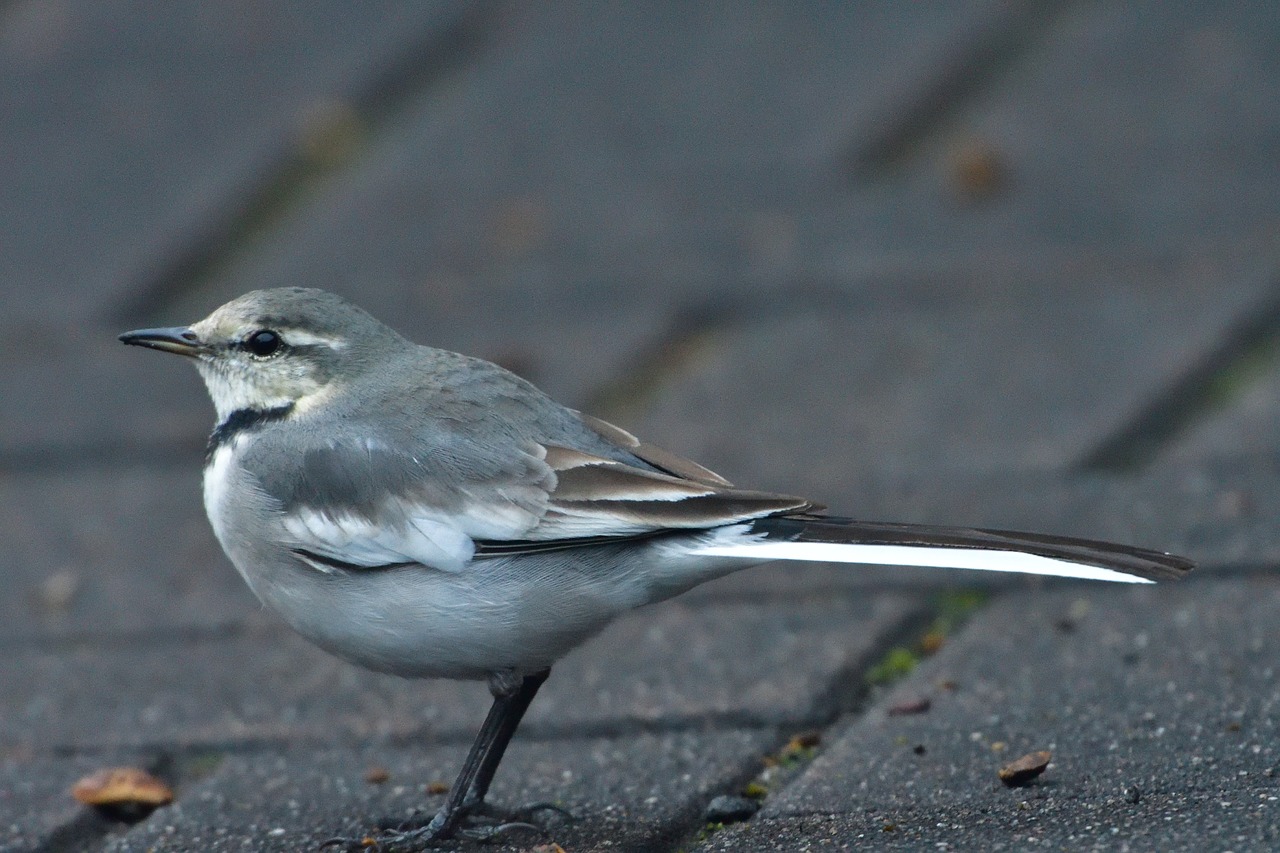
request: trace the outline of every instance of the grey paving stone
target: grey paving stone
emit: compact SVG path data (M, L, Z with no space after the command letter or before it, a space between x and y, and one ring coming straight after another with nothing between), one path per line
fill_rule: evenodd
M881 192L804 205L795 228L809 258L828 258L831 270L950 259L1023 245L1043 261L1050 247L1159 245L1169 247L1233 239L1244 232L1265 236L1280 212L1269 165L1280 125L1265 105L1280 76L1280 34L1274 10L1265 4L1145 1L1126 5L1066 5L1030 46L935 126L897 170L883 177ZM962 160L977 148L996 174L989 194L966 194Z
M1265 108L1275 79L1269 9L1243 4L1218 13L1207 4L1076 10L1045 22L1043 45L996 79L897 180L858 183L845 170L846 143L867 133L917 80L949 74L955 43L998 23L1005 11L999 4L955 3L942 8L794 7L706 10L523 9L503 21L502 40L449 93L429 92L382 140L368 166L338 180L312 209L301 210L269 243L213 286L222 298L250 284L311 283L399 305L431 307L443 345L498 353L514 346L534 353L558 391L566 367L532 335L527 345L500 320L508 302L524 323L554 316L620 289L647 323L654 301L670 303L719 281L729 293L749 292L761 281L864 277L902 268L938 270L963 258L1014 257L1043 264L1046 252L1153 244L1167 248L1269 233L1261 224L1280 213L1267 189L1274 122ZM1009 180L985 205L955 199L950 148L973 135L989 139ZM465 330L486 324L500 331L469 335Z
M115 337L127 328L95 323L69 328L51 316L45 323L19 325L0 319L0 398L8 403L0 410L0 471L58 470L103 463L120 465L129 456L144 459L173 452L175 448L187 449L198 467L199 449L214 423L214 410L193 367L183 359L167 358L122 345Z
M221 554L204 517L200 494L199 450L186 462L150 467L137 464L86 471L74 468L54 473L7 474L0 477L0 530L6 545L0 559L0 572L10 593L0 599L0 644L31 641L44 635L85 636L102 631L139 635L181 627L211 628L241 619L257 607L237 573Z
M124 639L92 635L78 640L11 646L0 662L0 745L14 750L88 749L145 745L190 746L308 741L320 744L379 736L423 737L470 741L488 706L490 696L480 683L405 680L371 673L337 661L261 616L253 623L221 632L159 633ZM677 602L629 615L562 661L529 713L527 727L559 732L725 721L755 725L805 724L836 712L841 695L875 651L917 615L917 606L908 595L795 597L766 608L740 603L688 607Z
M10 320L41 321L57 316L70 327L118 303L145 276L202 240L304 144L308 121L336 103L350 103L468 8L461 4L362 4L359 8L328 2L248 8L233 2L170 4L148 10L123 2L73 4L32 2L6 8L0 51L0 106L7 118L0 132L6 178L0 217L5 249L0 254L4 312Z
M975 470L1056 469L1072 465L1190 367L1265 291L1273 259L1224 253L1217 257L1114 258L1067 269L1005 270L978 283L976 271L936 277L907 291L881 292L869 299L828 297L809 306L802 297L724 328L653 396L648 412L623 424L636 433L698 460L736 481L779 491L797 490L821 500L877 475L928 470L943 484L952 473Z
M1144 847L1149 839L1160 849L1190 849L1204 838L1243 839L1240 849L1264 849L1280 835L1280 770L1275 711L1280 699L1275 606L1280 587L1270 576L1246 582L1200 582L1132 590L1010 596L980 616L970 629L839 735L796 782L769 798L761 818L841 815L860 819L860 832L875 833L892 824L891 840L945 842L962 850L1001 842L1011 849L1031 842ZM996 780L996 768L1014 757L1042 748L1053 751L1053 762L1044 776L1022 789L1008 790ZM893 716L888 711L906 699L931 697L932 707L924 714ZM774 829L762 822L743 831L758 848Z
M428 748L379 745L357 749L273 752L228 755L210 777L180 793L179 799L125 836L105 845L108 851L248 850L263 851L311 849L334 835L361 835L377 827L430 817L444 797L424 793L428 782L452 782L465 747ZM572 851L660 849L680 837L711 796L749 771L777 738L770 730L731 730L651 734L631 733L616 738L537 741L516 737L495 780L490 800L499 806L550 801L569 810L578 820L571 824L555 823L547 838L526 834L482 848L490 851L527 850L537 844L555 842ZM379 786L363 778L372 766L386 769L390 779Z
M218 297L192 296L202 308L251 287L306 283L356 296L378 314L423 318L420 339L449 348L524 361L547 390L571 400L625 368L636 349L682 317L680 307L711 278L739 277L747 266L743 245L761 244L754 254L791 253L786 236L771 235L772 205L840 180L814 164L842 146L844 129L905 77L921 73L961 30L980 30L1002 4L960 0L922 10L908 5L865 6L645 7L607 8L587 3L507 8L490 49L445 89L427 91L372 145L366 161L339 178L209 286Z
M1029 810L1018 805L981 811L958 807L903 812L911 829L903 829L903 824L887 822L876 813L815 815L758 819L758 824L728 827L695 849L702 852L753 853L782 850L804 852L856 850L1021 851L1031 849L1086 851L1151 850L1191 853L1207 850L1240 851L1273 851L1280 835L1274 816L1274 789L1245 786L1224 798L1213 794L1172 795L1161 805L1131 804L1123 799L1087 810L1074 803L1046 803Z

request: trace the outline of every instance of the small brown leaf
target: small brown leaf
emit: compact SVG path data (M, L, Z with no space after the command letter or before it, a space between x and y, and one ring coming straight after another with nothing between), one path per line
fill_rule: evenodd
M821 742L821 733L817 731L807 731L794 735L783 750L794 752L815 747Z
M78 780L71 789L72 796L78 801L87 805L100 806L146 806L155 807L171 803L174 797L172 789L164 782L142 769L130 767L118 767L99 770Z
M364 777L366 782L373 784L381 784L387 782L390 778L390 772L385 767L379 766L372 766L366 770Z
M1026 784L1043 773L1052 759L1051 751L1045 750L1027 754L1000 768L998 774L1001 781L1008 787L1016 787Z
M426 788L426 792L431 795L438 795L447 793L449 789L449 785L442 781L432 781L427 783Z
M919 647L922 654L927 656L935 654L946 644L946 635L938 631L930 631L922 636L919 643Z

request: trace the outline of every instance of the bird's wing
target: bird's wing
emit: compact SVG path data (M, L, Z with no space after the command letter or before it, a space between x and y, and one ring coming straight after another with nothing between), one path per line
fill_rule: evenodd
M574 545L593 540L645 535L669 529L694 529L814 507L810 502L794 497L735 489L704 468L645 446L646 457L664 462L665 471L643 458L615 450L614 442L588 450L534 441L480 449L462 440L430 453L408 454L371 437L310 448L283 465L262 466L261 488L279 504L281 525L295 553L315 566L343 569L418 563L449 571L462 570L481 549L506 553ZM697 473L698 480L678 475L676 470Z
M644 534L662 530L703 528L785 512L814 508L812 503L797 497L737 489L719 484L705 477L695 480L574 449L546 445L544 459L556 475L556 485L549 495L548 509L538 524L521 538L535 541ZM670 454L662 454L667 463L684 461ZM712 477L711 471L694 466Z

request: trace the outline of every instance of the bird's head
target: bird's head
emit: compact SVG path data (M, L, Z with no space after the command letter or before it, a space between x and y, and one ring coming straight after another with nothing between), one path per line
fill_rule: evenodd
M408 344L398 334L343 298L318 289L282 288L250 292L220 307L204 319L187 327L142 329L119 335L122 342L192 357L202 375L221 421L235 411L247 409L266 410L289 406L300 411L321 400L377 362L379 354Z

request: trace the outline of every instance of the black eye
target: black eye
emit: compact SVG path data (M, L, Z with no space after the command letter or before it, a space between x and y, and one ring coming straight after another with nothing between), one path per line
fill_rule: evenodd
M245 346L254 356L265 357L270 356L279 350L283 343L280 337L276 332L269 330L260 330L250 335L245 341Z

